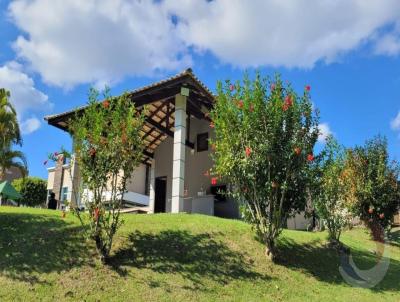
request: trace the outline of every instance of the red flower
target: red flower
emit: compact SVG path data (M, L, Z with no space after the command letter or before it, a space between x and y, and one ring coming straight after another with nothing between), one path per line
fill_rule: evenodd
M289 109L289 105L285 103L282 107L283 111L287 111Z
M242 109L244 105L244 102L241 100L239 100L237 105L238 107L238 108Z
M311 89L310 85L306 85L305 88L306 91L310 91Z
M287 95L289 96L286 96L285 100L285 104L287 104L289 106L293 105L293 100L291 95Z
M381 213L379 216L380 219L384 219L385 216L384 213Z
M230 91L232 91L236 88L235 87L232 83L229 87Z
M110 104L111 103L107 100L103 101L103 107L107 109L109 108Z
M218 178L215 177L211 178L211 183L212 185L216 185L217 183L217 179Z
M214 128L215 126L213 122L211 122L209 126L211 127L209 128Z
M369 208L368 211L369 214L372 214L374 212L373 208Z
M48 162L48 160L46 160L43 162L43 166L44 164L46 166Z
M298 155L300 155L301 151L301 148L297 147L295 149L294 147L294 152Z
M246 147L245 149L246 157L249 157L252 152L252 149L250 147Z
M312 154L308 154L307 159L310 163L311 162L314 160L314 155Z
M272 83L270 87L270 88L272 92L275 88L276 87L274 83Z

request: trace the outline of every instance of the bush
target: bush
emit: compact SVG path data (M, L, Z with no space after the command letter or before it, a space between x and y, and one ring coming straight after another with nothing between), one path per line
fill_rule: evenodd
M20 203L29 206L36 206L45 204L47 199L47 181L40 178L34 177L27 177L25 178L16 179L11 183L14 187L22 196Z
M79 168L83 183L93 194L93 200L85 200L85 196L82 196L82 200L86 201L86 208L89 212L88 224L90 231L90 237L95 241L97 249L103 262L107 262L112 245L114 235L122 223L120 219L120 209L122 205L123 195L126 191L126 184L133 174L136 167L141 163L144 144L140 134L145 118L144 110L138 111L126 93L120 97L110 97L107 91L104 96L105 100L99 103L97 91L91 90L88 106L83 113L78 113L72 121L69 129L74 139L75 155Z
M215 165L211 172L213 185L220 179L232 185L228 193L247 207L246 215L255 228L258 235L266 245L266 253L268 257L275 259L275 242L286 222L288 217L305 209L306 199L306 188L309 181L308 166L314 159L313 149L318 137L318 116L313 112L310 100L310 87L306 86L302 95L297 95L289 84L284 84L277 76L272 83L258 74L253 82L246 77L244 81L231 84L228 80L224 85L218 82L218 90L217 101L211 115L212 121L210 126L215 128L216 137L211 141Z
M352 215L346 202L346 183L343 175L344 171L345 155L344 147L343 149L331 135L327 140L325 147L315 162L312 169L314 173L313 185L311 187L312 199L315 210L321 223L328 228L329 238L330 243L335 245L339 244L342 231L346 226L350 225L352 219Z
M390 162L389 157L386 138L378 136L366 142L364 146L354 148L347 151L345 170L346 181L349 185L347 196L353 213L369 226L373 234L374 239L379 240L383 240L383 230L391 227L394 214L397 212L400 198L400 190L398 181L399 177L399 166L397 162Z

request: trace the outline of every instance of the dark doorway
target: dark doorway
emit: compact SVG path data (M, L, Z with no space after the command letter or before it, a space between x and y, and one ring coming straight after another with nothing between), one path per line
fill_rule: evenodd
M154 212L157 213L164 213L166 209L166 189L167 184L166 177L159 177L155 179L155 203Z

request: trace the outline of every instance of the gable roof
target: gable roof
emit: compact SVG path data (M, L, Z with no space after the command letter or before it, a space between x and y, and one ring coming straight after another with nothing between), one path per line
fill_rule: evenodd
M165 79L129 92L128 95L135 104L138 109L144 105L148 105L148 111L145 123L142 130L142 134L146 147L144 153L144 163L149 164L156 148L168 136L173 136L174 126L174 109L175 95L180 94L182 86L190 90L187 106L187 113L200 119L209 119L204 112L211 109L215 101L215 97L207 87L195 76L190 68L180 73ZM47 116L44 118L49 124L68 132L68 122L76 113L85 110L86 105L66 112ZM194 144L187 140L186 145L194 149Z

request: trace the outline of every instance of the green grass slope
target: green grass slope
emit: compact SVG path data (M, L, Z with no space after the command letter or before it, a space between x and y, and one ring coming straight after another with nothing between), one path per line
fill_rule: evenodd
M249 225L242 222L198 215L177 214L137 215L124 215L124 224L115 241L111 266L103 266L98 262L93 246L80 236L78 221L69 213L65 219L61 219L60 212L36 209L0 207L0 301L400 301L400 235L396 232L390 246L390 268L383 281L373 289L354 288L346 284L339 272L340 259L336 252L325 248L326 233L314 233L285 230L278 245L284 256L277 265L265 260L263 245L256 241ZM377 260L373 252L375 246L364 229L354 229L343 234L343 242L351 247L355 262L363 269L371 268Z

